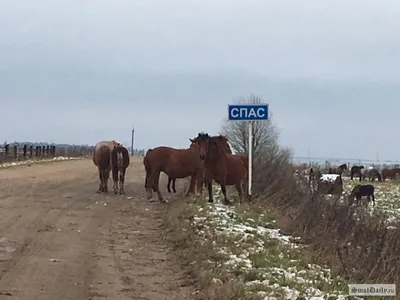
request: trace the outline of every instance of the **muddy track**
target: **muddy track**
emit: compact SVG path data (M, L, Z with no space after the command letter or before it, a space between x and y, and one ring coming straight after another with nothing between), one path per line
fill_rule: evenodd
M24 166L0 170L0 299L75 299L152 299L191 299L195 289L183 269L179 259L165 239L164 222L168 204L150 203L146 201L143 185L143 169L141 160L133 160L127 172L126 195L100 195L95 193L98 186L96 170L90 159L41 165Z

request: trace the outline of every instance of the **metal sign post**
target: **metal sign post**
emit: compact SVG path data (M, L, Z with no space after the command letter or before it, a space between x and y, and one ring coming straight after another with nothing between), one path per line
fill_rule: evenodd
M268 104L253 104L249 105L228 105L229 119L231 121L248 121L248 157L249 170L248 179L248 192L250 199L252 195L252 174L253 170L252 166L253 158L253 130L252 126L253 121L263 121L268 120Z

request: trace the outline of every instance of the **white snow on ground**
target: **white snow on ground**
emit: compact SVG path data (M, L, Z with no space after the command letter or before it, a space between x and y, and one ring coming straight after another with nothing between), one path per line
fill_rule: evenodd
M335 180L339 177L341 176L337 174L322 174L322 176L320 178L322 181L335 182Z
M211 241L220 258L213 261L208 261L210 267L225 268L227 273L234 280L241 280L248 295L256 294L262 299L296 299L299 295L309 299L325 299L331 295L339 299L345 299L345 293L348 289L347 284L340 278L332 273L330 269L312 263L310 258L304 253L304 247L295 243L298 238L282 234L279 229L275 228L276 222L265 214L257 214L238 210L218 203L198 207L198 215L190 221L202 244ZM213 282L217 284L222 281L218 278L214 278ZM217 193L215 198L220 198Z
M54 157L49 159L33 160L27 160L11 162L0 164L0 168L10 167L24 165L33 164L38 163L55 161L68 160L75 160L85 158L83 157L75 157L57 156L59 157Z

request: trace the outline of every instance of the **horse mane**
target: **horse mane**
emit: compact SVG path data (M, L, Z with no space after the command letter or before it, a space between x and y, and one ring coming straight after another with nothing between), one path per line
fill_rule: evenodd
M222 156L226 155L224 150L220 144L217 139L217 137L209 137L208 148L208 149L206 157L206 161L209 162L214 163L218 161L221 157Z

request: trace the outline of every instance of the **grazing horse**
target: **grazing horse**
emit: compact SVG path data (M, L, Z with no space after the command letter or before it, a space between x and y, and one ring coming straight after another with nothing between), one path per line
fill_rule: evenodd
M217 136L213 136L227 154L232 154L232 151L228 143L228 139L223 135L219 135ZM170 185L172 181L172 188L174 193L176 193L175 185L176 181L176 178L172 178L171 176L168 176L168 181L167 188L169 193L171 193ZM246 154L237 154L243 159L248 159ZM204 187L207 187L207 184L205 180L204 181ZM195 144L192 142L190 146L191 147ZM246 166L248 163L249 162L246 162Z
M100 192L108 193L108 180L111 168L111 153L115 146L121 146L121 144L113 140L111 141L103 141L99 142L95 145L92 158L95 165L98 167L100 183L99 189L96 193L102 193Z
M218 141L217 137L212 137L205 133L199 133L197 137L194 140L199 146L201 154L205 152L205 156L199 158L204 159L205 174L205 178L207 185L209 197L208 202L213 202L212 185L213 180L220 184L224 199L224 204L231 204L227 197L226 189L226 185L235 185L238 192L240 202L242 199L242 183L248 172L248 165L244 163L243 156L227 154L224 149Z
M386 178L395 179L397 174L400 174L400 168L391 168L393 169L383 168L381 172L382 177L382 181L385 181Z
M111 164L113 180L113 186L114 194L124 194L124 186L125 176L126 170L130 163L129 153L127 149L121 145L115 146L111 153ZM119 192L118 189L118 184L119 186Z
M367 170L364 174L363 180L365 180L365 177L369 177L367 178L371 181L375 181L373 180L378 179L379 183L380 182L382 181L382 177L378 170L373 168L374 169Z
M188 194L193 190L197 179L198 181L198 188L201 189L201 179L203 175L204 166L201 158L205 157L206 153L201 151L197 144L187 149L178 149L162 146L151 149L148 150L143 160L146 172L145 186L147 193L147 199L152 200L152 190L156 191L161 202L166 202L163 197L159 189L159 183L160 173L163 172L172 178L185 178L191 176L190 186L186 194Z
M356 204L359 205L361 198L361 197L366 196L367 198L367 200L369 203L372 197L373 206L375 206L374 187L372 184L364 185L358 184L360 185L355 186L349 196L349 203L352 204L355 197L356 199Z
M332 174L337 174L341 176L344 170L347 170L347 165L345 164L340 165L339 167L335 168L329 168L329 172L327 173Z
M350 176L351 180L353 180L354 175L358 174L359 176L359 181L363 180L362 179L362 171L364 168L364 166L358 166L354 165L354 167L353 165L351 169Z

